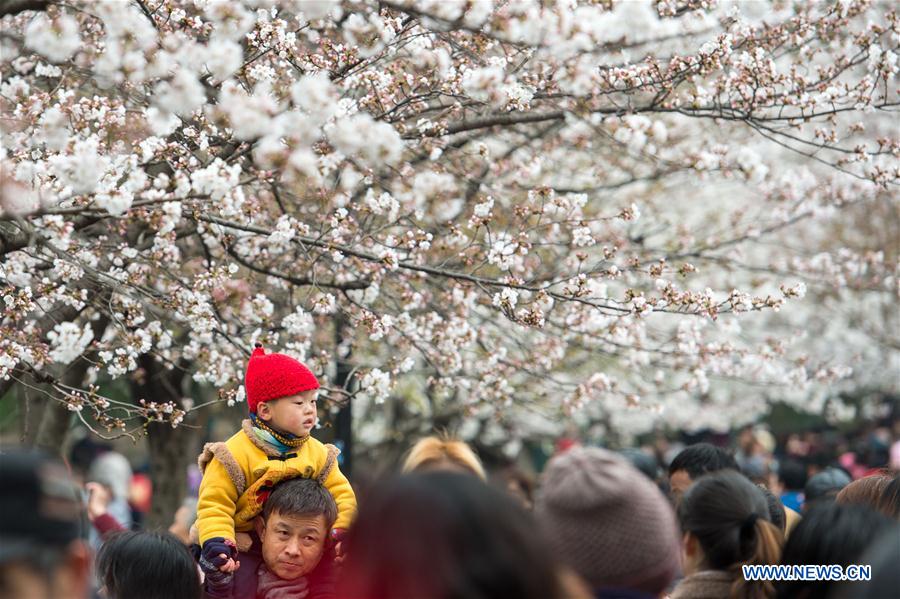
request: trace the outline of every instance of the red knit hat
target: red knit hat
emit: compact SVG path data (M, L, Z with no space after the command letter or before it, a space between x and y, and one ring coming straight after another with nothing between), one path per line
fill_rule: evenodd
M310 390L317 389L321 387L315 376L305 365L293 358L284 354L276 353L266 354L261 344L257 343L249 360L245 376L245 388L247 401L250 413L256 413L258 404L264 402L294 395Z

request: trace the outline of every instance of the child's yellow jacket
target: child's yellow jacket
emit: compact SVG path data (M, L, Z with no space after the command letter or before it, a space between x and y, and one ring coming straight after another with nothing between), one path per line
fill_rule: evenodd
M240 431L225 442L207 443L198 460L203 476L199 491L197 522L200 544L211 538L219 537L235 540L235 531L248 532L253 528L253 520L262 510L263 503L274 486L282 480L299 477L318 479L334 497L339 513L333 528L348 528L355 514L357 505L354 492L347 478L340 471L335 460L340 451L332 445L326 445L311 437L296 451L283 456L275 449L256 437L249 420L245 420Z

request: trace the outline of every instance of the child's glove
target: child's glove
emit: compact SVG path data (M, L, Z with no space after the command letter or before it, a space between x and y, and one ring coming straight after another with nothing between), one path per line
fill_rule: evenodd
M200 556L199 563L201 567L206 573L217 572L224 566L233 560L237 553L236 547L234 541L228 540L222 537L217 537L209 539L203 543Z
M209 572L205 572L204 583L204 596L208 599L230 599L233 597L234 583L234 574L231 572L223 572L218 570L214 570Z

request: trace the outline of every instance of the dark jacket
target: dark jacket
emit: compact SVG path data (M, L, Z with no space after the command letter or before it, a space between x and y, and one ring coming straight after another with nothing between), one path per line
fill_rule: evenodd
M257 599L258 570L263 561L261 551L261 543L256 533L252 531L251 536L253 542L251 548L246 552L239 552L236 560L240 562L240 567L233 575L225 577L209 576L203 587L206 599ZM330 542L326 542L324 554L319 564L307 577L309 591L305 599L335 599L338 567L334 560L334 551Z

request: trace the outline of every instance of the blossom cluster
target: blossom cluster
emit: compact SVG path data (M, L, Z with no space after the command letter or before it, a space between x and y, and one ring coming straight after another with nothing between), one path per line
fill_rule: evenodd
M439 420L512 452L522 439L553 435L571 423L603 438L622 438L659 428L726 428L758 418L774 400L821 413L831 397L862 387L898 391L896 320L900 269L890 217L900 179L900 147L894 118L900 18L888 4L854 0L830 3L605 2L342 0L77 0L2 16L2 173L0 177L0 383L13 386L33 376L76 413L87 405L108 431L123 431L128 418L177 426L203 404L243 402L242 374L250 349L258 342L308 362L323 382L333 409L357 401L360 442L372 445ZM161 377L171 377L171 397L139 397L128 407L103 400L97 386L125 380L140 394ZM60 386L61 376L83 367L81 387ZM204 395L185 401L180 392L190 381Z

